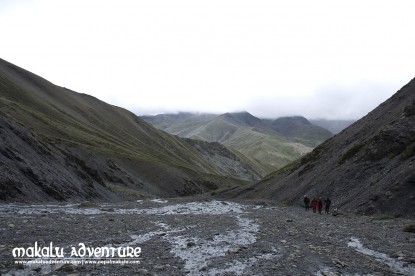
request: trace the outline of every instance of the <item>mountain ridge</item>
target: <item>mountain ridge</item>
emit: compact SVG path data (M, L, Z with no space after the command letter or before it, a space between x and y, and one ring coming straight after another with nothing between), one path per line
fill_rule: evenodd
M211 114L205 115L203 120L199 120L201 115L196 114L193 121L190 113L183 113L187 119L177 119L179 115L173 114L162 114L154 116L144 116L143 119L157 127L175 135L182 137L212 142L219 142L231 149L239 152L246 156L250 161L251 165L264 176L309 152L314 147L326 139L332 136L330 132L320 127L312 125L308 120L303 117L293 117L302 120L304 125L299 126L290 122L286 123L286 128L296 128L290 135L285 128L282 132L271 124L280 120L269 120L257 118L248 112L244 112L227 113L216 115Z
M207 143L199 143L197 150L192 143L156 129L129 111L103 102L94 97L57 86L19 67L0 59L0 97L1 137L4 142L0 147L0 165L5 173L0 176L1 200L30 200L31 196L40 200L74 200L89 199L118 200L123 198L190 195L213 190L223 185L239 185L259 178L259 174L236 155L224 147ZM213 163L210 155L212 150L220 157Z
M415 212L415 105L415 79L413 79L395 94L368 114L335 136L327 140L301 159L269 175L261 181L233 191L223 193L223 196L243 198L264 198L276 200L288 204L300 204L303 195L330 197L335 202L334 206L348 212L371 215L377 213L384 213L396 216L413 216Z

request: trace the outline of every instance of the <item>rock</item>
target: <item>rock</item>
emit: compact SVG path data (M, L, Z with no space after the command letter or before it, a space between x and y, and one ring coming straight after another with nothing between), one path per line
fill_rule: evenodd
M53 267L53 271L71 272L75 271L76 270L76 266L73 264L57 264Z
M83 202L78 205L79 208L95 208L99 207L98 204L92 202L86 201L87 202Z
M59 269L61 269L64 264L55 264L52 269L54 271L59 271Z
M338 276L339 274L335 272L329 271L321 271L321 274L325 276Z
M196 245L193 241L191 241L187 243L187 247L192 247Z
M235 248L231 248L227 251L230 253L233 254L238 254L242 249L243 248L237 247Z
M102 208L99 210L103 211L108 212L114 212L115 211L114 208Z
M8 227L13 228L16 226L13 224L9 224Z
M343 262L337 259L335 259L332 261L337 267L341 267L342 268L346 266L347 265Z
M400 251L401 252L398 252L396 253L398 257L405 257L405 254L404 253Z
M340 216L344 215L344 213L338 209L337 208L333 210L332 215L335 216Z
M149 275L149 271L146 269L140 268L142 269L139 269L135 271L137 274L138 275Z

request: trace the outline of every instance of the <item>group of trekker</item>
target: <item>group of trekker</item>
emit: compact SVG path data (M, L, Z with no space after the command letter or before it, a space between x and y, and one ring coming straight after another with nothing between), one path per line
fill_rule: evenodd
M304 203L306 211L308 211L310 208L311 207L313 211L313 213L317 213L322 214L323 205L325 208L325 213L328 214L329 214L331 203L331 201L329 197L327 197L324 201L323 198L321 196L317 198L313 198L310 202L310 198L306 195L304 195Z

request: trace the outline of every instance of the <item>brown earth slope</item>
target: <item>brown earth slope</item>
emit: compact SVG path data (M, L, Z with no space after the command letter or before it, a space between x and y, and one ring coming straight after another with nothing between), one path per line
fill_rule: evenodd
M367 115L337 135L323 143L310 153L301 159L269 175L259 182L240 189L224 192L221 196L247 198L266 198L289 204L301 204L303 195L331 197L335 207L351 212L363 214L386 213L397 216L415 216L415 78L393 96Z

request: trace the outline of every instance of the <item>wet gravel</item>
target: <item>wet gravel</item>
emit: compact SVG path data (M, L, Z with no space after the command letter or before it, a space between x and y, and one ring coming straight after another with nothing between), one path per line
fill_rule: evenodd
M198 200L173 199L168 201L163 200L132 202L116 204L86 205L82 208L77 205L0 205L0 274L5 275L196 275L401 275L415 275L415 234L402 231L404 227L414 222L406 219L383 219L343 214L336 216L314 214L299 207L288 207L274 206L273 202ZM140 264L111 264L27 265L15 264L11 253L13 248L34 246L35 241L41 246L50 245L64 247L66 252L82 243L89 247L122 246L141 247Z

